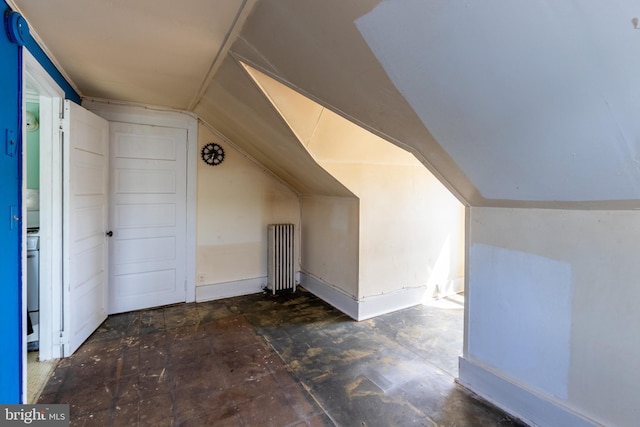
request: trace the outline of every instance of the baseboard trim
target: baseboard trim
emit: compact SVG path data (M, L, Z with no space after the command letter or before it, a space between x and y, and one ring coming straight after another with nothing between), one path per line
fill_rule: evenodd
M375 295L358 301L341 290L308 273L302 272L295 272L298 283L310 292L336 308L355 320L359 321L364 320L420 304L423 300L426 291L426 287L407 288L387 294ZM267 282L267 276L257 278L197 286L195 290L195 301L202 302L262 292Z
M560 402L526 389L494 372L488 368L460 356L459 361L459 374L458 383L492 404L531 426L548 427L561 426L584 427L598 427L602 425L589 420L566 407Z
M359 305L358 320L364 320L411 307L423 303L427 290L426 286L411 288L404 288L391 293L378 295L367 297L359 301Z
M427 287L406 288L387 294L377 295L358 300L348 295L341 290L308 273L301 272L300 277L300 282L303 287L315 295L357 321L364 320L413 306L422 303Z
M262 292L263 288L267 282L267 276L256 278L214 284L202 285L196 287L195 298L196 302L201 302L214 300Z
M300 272L300 284L307 290L318 297L355 320L358 320L358 304L355 299L320 279L314 276L304 272Z

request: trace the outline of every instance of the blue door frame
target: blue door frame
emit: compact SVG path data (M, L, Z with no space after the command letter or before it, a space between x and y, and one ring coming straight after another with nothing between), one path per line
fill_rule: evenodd
M23 73L22 50L24 45L65 92L65 96L77 103L81 101L80 97L44 53L38 44L30 37L26 23L22 34L23 40L17 40L11 28L10 17L11 10L5 0L0 0L0 7L3 12L3 29L0 35L0 255L0 326L0 336L3 340L0 356L0 404L22 403L23 346L22 273L22 174L23 155L22 148L22 77Z
M21 136L21 48L9 39L6 28L7 7L4 14L5 29L0 37L0 94L0 170L0 254L0 335L3 339L3 348L0 354L0 403L20 403L22 392L22 305L21 266L22 224L20 219L22 194L21 169L22 159Z

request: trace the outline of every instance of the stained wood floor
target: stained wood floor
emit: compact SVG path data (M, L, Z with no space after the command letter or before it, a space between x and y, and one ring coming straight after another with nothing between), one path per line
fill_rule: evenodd
M39 403L70 403L71 426L356 426L360 427L421 426L521 426L505 414L466 393L454 380L457 375L457 358L462 347L462 307L452 309L418 306L362 322L355 322L300 287L296 293L259 294L203 303L184 304L111 316L105 322L74 355L59 363L39 399Z

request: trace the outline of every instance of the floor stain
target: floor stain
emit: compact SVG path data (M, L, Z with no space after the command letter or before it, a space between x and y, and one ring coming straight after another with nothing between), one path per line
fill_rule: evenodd
M182 304L110 316L73 356L60 361L40 396L39 403L70 403L72 425L120 426L199 425L298 427L303 426L363 426L369 427L446 426L523 426L494 407L470 395L456 383L458 357L462 347L463 309L443 310L437 307L417 306L357 323L302 288L296 292L264 293L201 303Z

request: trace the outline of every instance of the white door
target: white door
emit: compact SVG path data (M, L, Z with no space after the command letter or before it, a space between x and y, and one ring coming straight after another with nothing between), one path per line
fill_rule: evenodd
M112 234L110 245L110 273L109 306L110 313L118 313L186 301L186 169L187 129L110 122L110 160L111 168L110 219Z
M63 344L65 357L71 355L107 317L108 291L108 242L105 234L108 224L108 163L109 159L108 150L109 125L107 121L71 102L65 100L63 131L64 180L63 189L63 285L64 327Z

